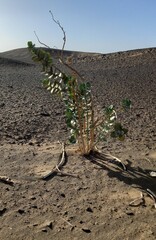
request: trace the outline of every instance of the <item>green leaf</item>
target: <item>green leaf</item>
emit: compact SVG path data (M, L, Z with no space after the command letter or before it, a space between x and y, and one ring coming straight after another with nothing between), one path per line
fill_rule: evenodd
M105 108L105 111L106 115L111 115L113 113L114 109L114 105L110 105L110 106Z
M131 101L129 99L125 99L123 100L122 101L122 107L125 109L123 110L127 110L131 108Z
M125 139L125 135L121 135L123 136L119 136L118 138L120 141L124 141Z
M83 83L79 84L80 95L81 94L83 96L85 96L85 99L90 92L91 85L88 81L87 83Z
M32 44L32 41L28 41L27 44L28 48L30 48L30 49L35 47L35 44Z
M42 82L43 86L47 88L48 87L49 87L50 80L49 79L46 79L42 80Z
M86 89L86 87L85 83L81 83L80 85L79 83L79 89L82 94L83 94Z
M67 75L63 73L62 76L63 81L66 86L70 80L70 76L67 76Z
M114 125L114 129L111 133L111 137L116 138L118 138L120 140L124 140L126 133L127 135L128 129L122 127L121 123L115 123Z
M89 82L86 83L86 87L89 91L91 88L91 83Z
M122 126L121 123L115 123L114 128L115 131L121 131L122 130Z
M101 136L100 134L98 140L101 141L105 141L103 142L107 141L106 136L105 136L101 134Z
M76 139L75 136L72 135L69 139L69 141L71 144L75 144L76 143Z

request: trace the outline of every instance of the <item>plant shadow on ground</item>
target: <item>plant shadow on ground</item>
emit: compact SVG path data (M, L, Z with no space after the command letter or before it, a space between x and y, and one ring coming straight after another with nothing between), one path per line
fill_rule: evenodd
M154 178L149 175L149 173L153 170L149 169L142 169L142 168L138 166L136 167L132 166L132 162L129 160L127 160L126 169L127 170L123 170L123 169L120 162L114 161L114 159L107 158L105 154L99 153L91 154L91 155L85 158L88 160L102 169L107 171L107 175L111 178L115 178L127 184L128 185L141 189L143 191L147 191L145 190L149 189L156 194L156 182Z

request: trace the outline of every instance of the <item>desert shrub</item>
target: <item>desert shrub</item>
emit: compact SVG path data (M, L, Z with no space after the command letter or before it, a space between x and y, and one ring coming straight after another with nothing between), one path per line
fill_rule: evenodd
M45 75L43 82L43 86L53 94L57 94L61 98L65 105L65 109L66 123L70 133L69 139L70 143L78 143L81 153L86 155L95 150L97 144L101 141L107 140L109 134L112 138L117 138L123 141L128 131L128 130L122 126L120 122L117 121L117 114L115 109L113 105L101 110L99 116L95 115L96 106L94 106L94 102L90 82L86 82L81 76L81 74L68 63L63 59L63 54L66 38L65 32L59 22L54 19L52 13L51 14L53 19L59 26L63 32L64 36L64 41L61 53L58 57L61 66L55 63L50 52L41 48L36 48L34 44L30 40L28 43L28 48L32 54L32 58L35 62L39 62L42 66L42 70ZM125 99L122 103L122 107L126 110L130 108L131 103L129 99ZM68 68L70 71L64 71L64 67ZM46 46L45 44L42 45Z

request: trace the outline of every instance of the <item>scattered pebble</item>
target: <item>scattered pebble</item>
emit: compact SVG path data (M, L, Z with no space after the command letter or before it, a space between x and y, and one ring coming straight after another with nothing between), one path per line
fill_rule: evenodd
M87 233L91 233L91 230L87 228L82 228L83 231Z
M85 210L88 212L93 213L93 210L89 207Z
M64 198L65 198L65 194L63 193L59 194Z
M25 210L23 209L19 209L18 212L20 214L24 214L25 212Z
M7 209L5 208L1 209L0 210L0 216L3 216Z
M53 225L52 221L46 220L43 224L39 225L39 227L41 230L46 229L47 232L47 228L50 228L52 230L53 229Z
M126 214L130 216L134 216L134 213L132 212L126 212Z

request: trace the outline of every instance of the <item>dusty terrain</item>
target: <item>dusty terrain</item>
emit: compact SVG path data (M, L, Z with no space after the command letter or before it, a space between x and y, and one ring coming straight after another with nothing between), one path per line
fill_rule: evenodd
M127 171L123 171L122 167L106 159L87 159L79 155L75 147L67 146L68 159L62 170L66 173L71 173L76 176L62 176L58 174L47 180L41 180L39 176L44 176L57 164L61 150L59 141L65 141L68 136L63 111L63 105L55 96L51 96L40 84L43 77L40 73L40 67L33 64L29 54L26 49L19 49L0 54L0 177L7 176L14 183L9 185L4 181L0 181L0 240L47 240L51 239L58 240L62 239L67 240L91 239L102 240L121 240L143 240L147 239L152 240L156 239L156 210L154 206L154 201L147 192L148 188L156 195L156 178L150 176L151 171L156 171L156 48L102 55L98 54L76 53L72 54L75 67L91 82L96 104L101 107L111 104L118 105L123 98L129 98L132 102L132 109L127 114L120 113L119 117L129 130L128 136L124 142L116 142L109 139L107 143L103 143L99 147L102 152L111 154L121 159L127 167Z

